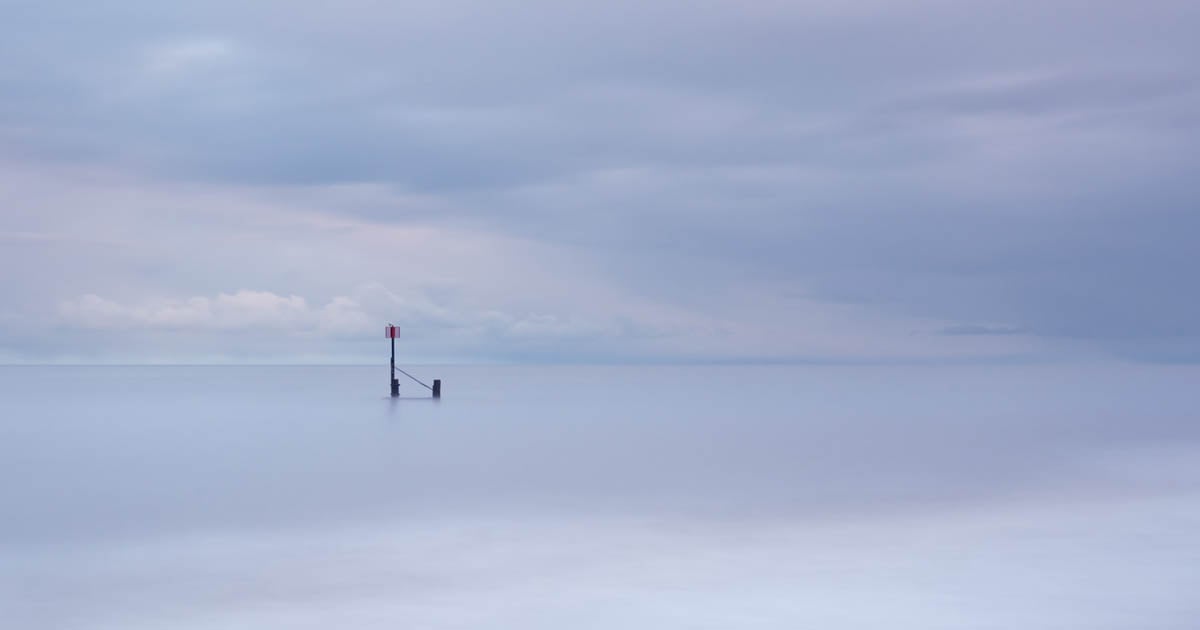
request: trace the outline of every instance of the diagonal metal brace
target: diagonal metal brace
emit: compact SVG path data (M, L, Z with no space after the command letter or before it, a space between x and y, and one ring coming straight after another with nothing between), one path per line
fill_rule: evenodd
M397 367L393 367L393 371L399 372L415 382L430 390L430 391L434 391L434 388L424 383L415 377L408 373L402 369Z

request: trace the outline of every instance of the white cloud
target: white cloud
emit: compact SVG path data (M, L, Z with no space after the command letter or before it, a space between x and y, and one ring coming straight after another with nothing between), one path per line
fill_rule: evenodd
M417 346L435 339L446 347L462 347L549 342L597 341L630 336L659 336L662 331L648 324L635 325L617 318L591 318L543 312L514 313L492 308L480 309L431 298L427 293L416 291L399 294L375 282L359 286L351 295L336 296L322 303L299 296L244 289L215 295L148 299L126 303L90 293L60 302L58 312L62 325L93 330L144 333L167 331L183 334L217 332L258 331L321 337L370 337L387 322L397 322L403 331L418 329L420 338L408 342Z
M176 41L154 47L146 53L145 62L147 70L156 73L175 73L211 64L233 56L235 51L234 45L227 40L219 38L195 38Z
M240 290L234 293L220 293L214 297L198 296L176 299L160 299L131 304L124 304L93 294L88 294L62 302L59 314L75 326L96 329L117 329L219 331L250 329L274 329L295 332L324 330L343 331L365 326L367 321L354 300L338 296L322 307L312 307L305 298L294 295L284 296L264 291Z

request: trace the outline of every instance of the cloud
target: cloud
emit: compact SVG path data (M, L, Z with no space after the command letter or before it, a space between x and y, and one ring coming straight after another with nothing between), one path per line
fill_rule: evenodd
M1019 328L1004 326L968 325L958 325L942 328L939 332L940 334L949 335L1016 335L1023 334L1026 332Z
M369 322L356 301L344 296L337 296L321 307L310 306L306 299L297 295L283 296L263 291L240 290L233 293L221 293L213 297L199 296L180 299L158 299L131 305L123 304L91 294L62 302L59 315L74 326L86 329L196 331L217 331L270 330L285 333L310 333L315 332L344 334L365 333Z
M664 2L593 4L568 8L542 1L513 6L466 2L403 9L366 1L335 9L316 3L121 3L106 10L44 2L12 16L0 49L10 61L0 72L0 158L15 173L35 172L54 183L34 192L15 174L0 230L14 246L0 256L43 277L7 279L35 319L89 293L154 317L166 317L160 296L207 296L208 305L173 304L178 317L211 317L218 293L248 286L308 298L302 320L364 283L377 282L407 296L452 287L455 316L496 311L504 318L470 317L448 328L487 330L498 340L526 330L564 338L617 335L633 356L658 333L623 335L623 327L694 331L756 327L770 296L803 293L807 310L776 314L777 321L853 305L876 314L880 328L936 331L959 322L1005 322L1052 353L1091 350L1121 357L1181 357L1171 343L1192 344L1200 303L1178 278L1197 263L1194 172L1200 135L1200 74L1183 60L1197 56L1195 3L1172 1L1134 9L1126 3L920 3L901 9L874 1L848 9L829 3L739 3L720 0L687 7ZM805 357L814 349L806 335L778 325L776 348ZM973 335L937 335L916 353L932 357ZM387 240L423 259L403 272ZM96 184L89 169L119 174L132 182ZM33 233L81 244L69 253ZM436 290L414 279L437 275ZM53 271L68 262L79 278ZM102 252L101 242L135 244ZM720 353L750 352L732 343ZM213 260L219 249L237 262ZM304 259L320 251L322 266Z
M542 360L575 360L581 357L606 358L621 356L610 349L614 343L627 354L629 341L667 339L682 335L683 331L623 317L585 317L537 311L514 313L494 308L476 309L447 296L439 299L429 292L413 291L398 294L375 282L358 286L352 295L336 296L322 303L296 295L281 295L267 291L241 290L209 296L149 299L126 303L90 293L60 302L57 315L60 328L118 335L132 341L150 342L160 350L184 351L222 336L236 335L236 344L263 357L289 352L286 339L304 339L307 349L348 357L376 341L385 322L399 323L405 350L420 356L473 356L477 358L534 358ZM76 347L88 345L86 340L75 340Z
M196 38L175 41L152 47L146 54L146 66L149 71L155 73L174 74L212 64L229 58L235 54L235 46L229 41L217 38Z

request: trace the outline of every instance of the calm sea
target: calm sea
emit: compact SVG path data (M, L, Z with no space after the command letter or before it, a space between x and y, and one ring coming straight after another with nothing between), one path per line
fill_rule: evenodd
M716 367L416 367L414 375L445 382L442 401L405 379L400 400L387 397L387 367L0 367L0 627L17 629L384 628L656 629L671 628L1154 629L1200 627L1200 371L1188 366L983 366L979 367L724 366Z

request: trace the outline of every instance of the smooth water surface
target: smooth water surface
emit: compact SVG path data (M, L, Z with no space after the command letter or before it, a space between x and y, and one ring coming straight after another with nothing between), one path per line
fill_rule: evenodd
M1107 366L916 367L424 367L414 372L446 382L441 402L406 380L401 400L388 399L385 367L0 367L0 626L7 628L955 628L1195 628L1200 622L1200 426L1196 368Z

